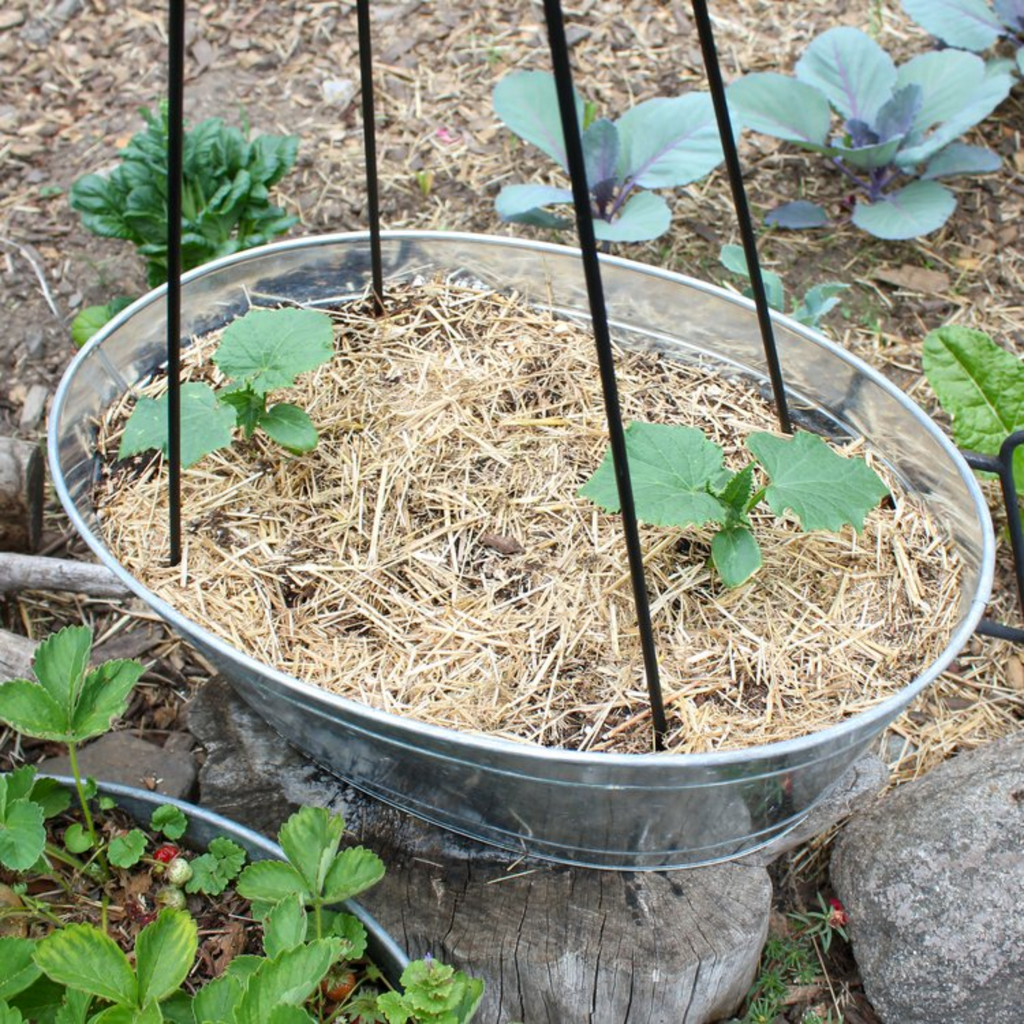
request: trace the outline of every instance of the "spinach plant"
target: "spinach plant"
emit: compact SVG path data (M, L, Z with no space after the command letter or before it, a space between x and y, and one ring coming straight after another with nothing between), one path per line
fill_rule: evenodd
M1009 435L1024 428L1024 361L997 345L986 333L955 325L948 325L929 333L925 339L922 355L925 374L942 407L951 416L954 440L960 447L990 455L998 455L1001 446ZM1024 494L1024 451L1018 449L1013 459L1014 481Z
M883 482L863 459L842 457L817 436L803 431L785 438L762 432L752 433L744 442L768 480L762 484L756 480L754 460L735 473L724 467L724 451L694 427L634 422L626 428L626 447L637 515L642 521L658 526L717 526L711 544L711 562L727 587L736 587L747 581L762 565L761 551L752 531L749 514L764 499L779 518L791 510L804 530L837 530L848 524L861 531L866 514L889 492ZM611 451L579 493L609 512L618 512L620 507Z
M794 304L789 314L792 318L809 327L817 329L823 317L840 303L839 293L851 287L846 284L832 281L816 285L807 290L801 300ZM762 276L769 306L781 312L786 312L785 290L781 277L770 270L762 269ZM746 279L750 276L744 251L741 246L729 244L722 247L719 260L727 270ZM752 298L752 290L748 288L742 294Z
M922 54L897 67L889 55L865 33L849 26L831 29L812 41L797 65L795 78L772 72L746 75L728 87L729 103L745 126L827 156L855 189L852 223L877 238L900 240L926 235L942 227L956 208L956 197L938 180L968 173L993 172L1002 166L998 155L988 149L955 141L987 116L1007 97L1014 80L1005 65L987 66L979 56L954 49ZM822 207L801 200L774 210L767 220L785 228L821 225L828 220ZM830 139L833 108L843 120L841 131Z
M213 358L216 365L233 382L218 390L202 382L184 383L181 388L181 429L182 465L187 468L212 451L231 445L233 428L240 427L248 438L259 428L289 452L300 454L313 450L318 442L318 433L307 413L292 403L278 403L267 408L267 395L271 390L294 385L297 376L326 362L333 356L333 331L330 316L315 310L282 308L278 309L253 309L227 326ZM156 399L140 397L125 426L118 453L119 458L153 449L168 453L168 397L164 395Z
M654 98L638 104L616 121L594 117L576 96L596 238L605 242L634 242L655 239L669 229L671 214L665 199L644 189L669 188L691 184L711 172L724 159L710 96L698 91L675 98ZM497 116L521 139L538 147L567 171L567 159L553 76L542 71L513 72L497 84L492 98ZM571 227L573 220L549 212L545 207L573 202L570 189L540 184L506 185L497 196L495 207L502 220L554 229Z
M248 125L242 129L226 126L220 118L212 118L183 133L182 271L187 271L213 259L266 243L295 225L299 219L270 202L269 191L294 166L299 142L296 136L261 135L250 139ZM125 239L133 243L146 261L148 284L153 288L166 281L168 227L166 185L167 170L168 112L164 104L156 114L140 109L147 128L133 136L122 155L121 163L108 175L88 174L75 181L70 194L71 207L82 214L83 226L100 237ZM88 307L80 312L72 324L73 339L80 345L119 310L110 304Z
M980 52L992 47L1002 38L1008 39L1016 48L1015 60L1018 71L1024 75L1024 0L939 0L902 0L903 9L916 23L948 46L969 51Z

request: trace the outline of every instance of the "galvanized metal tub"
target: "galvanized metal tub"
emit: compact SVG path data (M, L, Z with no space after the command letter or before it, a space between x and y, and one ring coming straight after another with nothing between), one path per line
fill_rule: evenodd
M187 829L183 838L186 844L204 852L212 839L222 836L232 840L243 848L251 861L287 859L280 846L264 836L238 823L195 804L122 784L100 781L98 785L99 792L114 799L118 806L143 826L147 826L154 810L163 805L170 805L180 809L187 819ZM359 919L367 932L367 954L392 985L398 987L401 975L410 960L392 936L357 901L349 900L343 904L344 909ZM56 780L73 791L74 781L71 777L55 776Z
M246 656L161 601L121 567L104 544L90 496L95 470L93 421L111 402L164 361L165 314L162 288L127 308L85 347L62 380L49 421L49 452L56 489L72 521L99 558L228 678L240 694L283 735L313 759L372 795L430 821L491 844L553 860L602 868L651 869L691 866L732 858L769 843L795 825L895 717L948 665L976 626L992 587L993 535L987 510L973 474L940 429L893 384L817 333L779 315L775 324L787 387L794 405L810 409L837 434L864 435L907 487L916 492L955 540L964 566L960 620L947 648L896 696L839 725L789 742L707 755L619 755L550 749L455 732L380 712L321 690ZM715 287L631 261L605 257L603 275L614 336L621 344L652 347L683 359L703 352L764 381L767 375L754 313L748 301ZM370 277L368 238L354 234L296 240L256 249L198 268L183 279L183 335L217 328L247 309L251 298L327 304L362 294ZM385 273L393 280L455 271L493 286L514 288L532 302L587 320L588 306L577 251L545 243L441 233L390 232L384 236Z

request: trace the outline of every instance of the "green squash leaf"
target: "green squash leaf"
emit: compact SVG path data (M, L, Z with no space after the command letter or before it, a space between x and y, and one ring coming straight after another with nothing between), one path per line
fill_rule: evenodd
M926 335L922 355L925 374L941 405L951 415L954 439L960 447L995 456L1008 435L1024 428L1024 361L997 345L986 333L951 324ZM1024 493L1024 451L1018 449L1014 456L1014 480Z
M216 394L209 386L195 381L181 385L181 442L182 466L186 468L196 463L207 454L231 444L236 418L235 412L218 401ZM117 457L122 458L145 451L156 450L167 456L168 434L168 397L164 395L157 399L141 397L125 426Z
M732 588L740 585L747 581L762 565L761 550L752 532L746 526L736 525L724 528L716 534L712 540L711 554L712 560L725 586Z
M774 513L781 517L788 509L793 511L805 531L822 530L837 531L848 524L861 531L866 514L889 492L880 478L862 459L842 457L817 435L798 431L793 437L784 438L765 433L754 433L747 438L746 445L765 469L771 481L765 492L766 500Z
M284 308L280 309L254 309L232 323L224 330L222 340L214 356L214 362L227 376L245 385L259 396L277 388L292 386L298 374L315 368L332 358L334 350L332 321L327 314L316 310Z
M303 454L312 450L316 447L319 437L318 433L309 416L300 408L290 403L279 403L260 416L257 424L276 442L293 454Z
M636 422L626 428L627 455L637 514L644 522L664 526L702 525L706 523L724 524L728 510L721 500L709 491L709 485L723 484L723 453L720 447L707 440L698 429ZM609 450L598 469L578 493L611 513L620 510L612 456Z
M137 967L139 1002L144 1005L166 999L182 984L193 964L198 946L196 923L187 912L164 908L155 921L145 927L138 936L135 947Z
M38 965L48 977L64 985L121 1005L136 1006L138 990L136 979L126 956L112 939L95 927L82 924L72 924L49 935L39 943L35 956Z

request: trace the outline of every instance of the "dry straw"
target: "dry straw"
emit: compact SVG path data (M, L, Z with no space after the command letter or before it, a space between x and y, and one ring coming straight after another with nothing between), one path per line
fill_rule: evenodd
M591 750L648 751L651 741L641 657L619 522L576 495L603 455L607 439L592 338L587 330L507 296L443 282L392 293L386 319L374 320L363 302L337 313L337 357L286 396L306 408L323 434L313 454L291 457L259 437L208 457L184 473L185 543L182 567L166 567L166 481L159 465L113 468L101 486L100 510L108 543L127 569L180 611L246 653L309 682L381 709L451 728L541 744ZM876 463L892 489L893 501L870 515L863 533L805 534L767 514L755 521L766 564L749 585L727 591L706 567L710 536L702 531L643 528L644 549L670 728L666 746L673 752L700 752L762 744L816 731L868 708L905 686L947 643L959 609L958 561L935 524ZM751 430L774 430L774 413L755 392L706 366L688 365L649 353L622 352L617 363L625 419L697 425L725 449L733 470L748 461L740 442ZM216 336L199 339L186 355L187 376L217 380L209 359ZM102 447L112 457L130 399L104 425Z

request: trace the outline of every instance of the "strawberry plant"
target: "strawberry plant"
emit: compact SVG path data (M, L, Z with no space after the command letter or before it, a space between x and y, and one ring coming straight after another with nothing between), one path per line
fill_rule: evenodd
M1002 166L998 155L988 149L955 141L989 115L1008 95L1014 79L1005 66L987 66L979 56L956 49L921 54L898 66L868 34L851 27L833 28L813 40L796 66L795 78L772 71L746 75L728 87L729 104L744 126L828 157L854 189L853 224L877 238L900 240L930 234L944 225L956 208L956 196L939 181L963 174L993 172ZM820 226L828 221L823 208L803 200L773 210L767 220L782 227ZM843 121L839 133L832 133L833 109Z
M669 188L690 184L710 173L724 159L710 96L696 91L677 98L654 98L638 104L616 121L595 117L576 98L596 238L605 242L633 242L654 239L670 228L671 214L665 199L644 189ZM553 75L530 71L510 73L496 87L492 98L497 116L521 139L540 148L566 172L567 158ZM572 192L567 188L538 184L504 186L494 203L501 220L559 230L571 226L571 219L548 212L547 206L572 203Z
M303 807L282 826L278 837L286 860L243 865L246 853L226 836L212 838L205 853L191 857L165 838L181 838L188 824L180 808L166 804L153 810L148 834L141 829L99 829L91 804L98 802L100 814L111 810L114 802L97 797L96 783L79 777L76 745L108 729L113 718L124 712L129 691L142 671L136 662L114 661L88 671L92 636L87 628L66 628L42 643L34 663L36 680L14 680L0 685L0 720L25 734L67 743L85 827L67 826L63 845L47 833L46 822L69 809L69 793L53 780L37 778L31 765L0 775L0 864L14 879L0 908L0 924L25 920L20 934L0 936L0 1022L55 1021L83 1024L279 1024L384 1021L394 1024L466 1024L482 999L482 983L429 958L410 964L401 978L403 992L391 991L377 968L365 961L367 933L359 918L338 906L381 880L385 869L377 856L362 847L340 849L345 821L321 808ZM219 897L237 879L234 892L249 899L261 933L262 954L235 955L222 975L193 992L184 987L197 958L199 932L185 893ZM141 866L164 884L152 897L157 909L147 915L130 951L120 946L106 929L112 874ZM65 923L61 914L76 911L71 899L76 893L100 910L100 923ZM57 904L35 894L57 889Z
M752 433L744 443L755 459L735 473L724 466L724 449L708 440L696 427L632 422L626 429L626 447L637 515L642 521L658 526L717 526L711 542L711 563L727 587L736 587L747 581L762 565L761 551L751 527L750 512L764 499L777 517L791 510L804 530L837 530L848 524L862 530L865 515L889 492L880 478L862 459L844 458L831 449L821 438L803 431L786 438L762 432ZM596 471L578 493L611 513L620 510L613 460L609 451ZM754 477L757 463L766 478L762 483Z
M181 427L182 465L186 468L213 451L231 445L236 426L249 438L258 427L289 452L300 454L314 449L318 441L318 432L306 412L291 403L278 403L267 408L267 394L272 390L293 385L298 374L318 367L333 356L333 330L329 315L315 310L287 309L253 309L227 327L213 359L218 368L234 381L218 390L202 382L188 382L181 386ZM125 427L119 447L119 458L156 448L166 456L168 441L168 399L166 394L158 398L140 397Z

